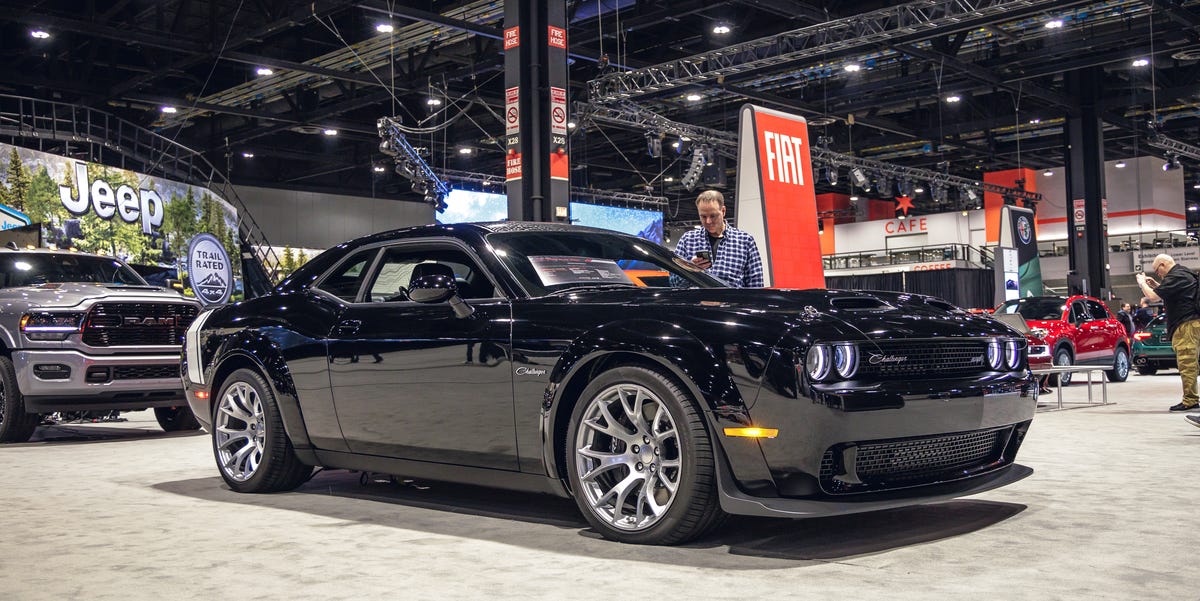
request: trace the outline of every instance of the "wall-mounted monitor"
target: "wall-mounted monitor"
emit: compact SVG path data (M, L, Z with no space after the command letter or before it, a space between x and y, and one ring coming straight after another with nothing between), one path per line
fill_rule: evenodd
M663 242L663 215L662 211L622 207L604 206L571 201L570 206L571 223L613 230L641 237L660 244Z
M436 221L441 224L449 224L471 222L489 222L506 220L508 216L508 202L506 194L502 194L456 189L452 189L450 193L445 199L447 207L444 211L436 215Z

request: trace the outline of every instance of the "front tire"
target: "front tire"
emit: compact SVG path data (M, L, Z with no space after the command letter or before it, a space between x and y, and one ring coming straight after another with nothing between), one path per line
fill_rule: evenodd
M291 490L303 483L311 476L312 468L300 462L284 429L277 401L268 383L254 370L240 369L231 374L222 386L214 407L212 437L214 454L222 477L233 491L245 493L264 493Z
M701 413L690 396L664 375L648 369L628 366L611 369L590 382L573 411L567 439L568 473L574 497L584 517L603 537L624 543L669 545L682 543L704 534L724 517L717 495L715 455Z
M1057 350L1054 355L1053 366L1068 366L1073 365L1073 359L1069 350L1065 347ZM1063 373L1059 374L1051 374L1050 384L1060 383L1063 387L1070 384L1072 377L1072 373Z
M185 406L179 407L158 407L154 409L156 420L165 432L186 431L196 430L200 428L199 422L189 407Z
M25 409L24 400L17 384L14 366L10 358L0 356L0 443L16 443L28 441L41 420L41 415L34 413L27 413Z
M1123 347L1118 347L1116 350L1113 369L1106 372L1109 382L1125 382L1129 376L1130 366L1130 361L1128 351Z

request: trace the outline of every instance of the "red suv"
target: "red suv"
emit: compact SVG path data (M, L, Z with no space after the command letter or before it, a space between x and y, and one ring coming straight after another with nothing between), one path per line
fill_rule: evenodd
M1022 298L1005 302L996 309L996 314L1021 314L1030 328L1028 335L1030 368L1035 369L1049 365L1083 365L1112 366L1106 373L1110 382L1122 382L1127 379L1130 367L1130 342L1124 327L1100 300L1086 296L1042 296ZM1063 384L1069 384L1071 373L1060 375Z

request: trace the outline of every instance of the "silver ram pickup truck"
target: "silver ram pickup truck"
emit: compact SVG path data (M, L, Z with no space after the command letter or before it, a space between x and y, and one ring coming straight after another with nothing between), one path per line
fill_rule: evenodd
M129 266L114 258L68 251L0 249L0 442L27 442L45 414L74 411L121 411L154 408L157 420L166 431L195 429L199 426L185 402L179 370L182 337L201 309L200 304L175 291L151 286Z

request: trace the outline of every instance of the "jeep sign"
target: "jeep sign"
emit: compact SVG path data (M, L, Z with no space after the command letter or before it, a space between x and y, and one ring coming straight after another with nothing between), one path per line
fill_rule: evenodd
M203 233L193 237L189 245L187 260L187 270L193 292L203 305L207 306L227 303L230 297L232 289L232 270L229 257L221 243L214 235Z
M162 224L164 216L164 204L158 193L151 189L141 189L137 191L126 185L121 185L114 191L109 183L101 179L97 179L89 184L87 167L87 163L79 161L75 163L74 190L69 186L59 186L60 199L64 207L74 215L83 215L91 210L102 219L111 220L115 213L126 223L134 223L140 220L143 233L150 234Z

